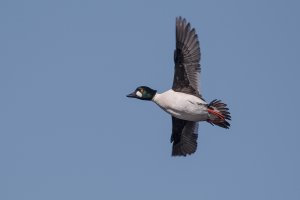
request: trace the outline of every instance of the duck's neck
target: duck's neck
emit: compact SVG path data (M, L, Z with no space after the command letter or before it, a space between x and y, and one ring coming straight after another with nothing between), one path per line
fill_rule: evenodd
M160 98L161 94L157 92L156 93L152 99L153 102L157 103L157 100Z

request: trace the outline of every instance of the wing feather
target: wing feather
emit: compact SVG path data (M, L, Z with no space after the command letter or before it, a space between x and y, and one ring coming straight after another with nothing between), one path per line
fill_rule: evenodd
M176 20L176 48L174 52L175 71L174 75L173 86L172 88L174 91L188 93L196 96L201 97L200 92L199 82L200 70L200 64L199 64L201 56L200 51L200 47L197 34L194 28L192 30L190 23L187 23L186 19L179 17Z
M191 154L195 152L197 148L198 128L198 122L194 122L178 119L174 117L172 117L172 131L171 142L173 142L172 152L172 156L185 156Z

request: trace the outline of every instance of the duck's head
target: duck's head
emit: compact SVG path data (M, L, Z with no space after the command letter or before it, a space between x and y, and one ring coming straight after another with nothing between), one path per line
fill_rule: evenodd
M143 100L152 100L155 95L157 91L150 88L146 86L141 86L137 88L136 89L136 90L130 94L127 95L127 97L131 98L135 98Z

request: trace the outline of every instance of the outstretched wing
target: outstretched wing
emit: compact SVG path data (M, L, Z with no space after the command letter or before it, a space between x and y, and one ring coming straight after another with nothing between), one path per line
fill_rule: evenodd
M180 92L191 94L196 96L201 97L200 92L199 82L200 70L200 66L199 62L201 57L199 44L198 37L194 28L191 29L190 23L187 23L185 18L179 17L176 20L176 48L174 52L175 71L174 76L172 89L175 91Z
M197 148L198 127L198 122L194 122L183 120L173 117L172 118L172 131L171 142L173 142L172 155L173 156L186 156L187 154L191 154L195 152Z

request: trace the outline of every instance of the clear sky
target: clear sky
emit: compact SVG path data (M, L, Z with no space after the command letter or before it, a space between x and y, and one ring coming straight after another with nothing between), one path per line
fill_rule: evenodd
M6 200L125 199L150 200L157 199L254 200L300 200L300 130L299 87L300 5L299 1L258 0L240 1L236 0L166 1L117 1L76 0L20 1L0 0L0 200ZM201 89L206 100L221 99L229 105L232 116L232 128L227 130L201 122L199 129L198 150L194 155L187 157L171 157L171 118L153 103L129 99L124 96L140 85L146 85L163 92L171 87L173 75L173 51L175 47L175 17L182 15L196 28L200 41L202 56Z

